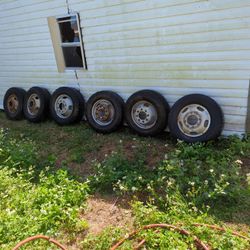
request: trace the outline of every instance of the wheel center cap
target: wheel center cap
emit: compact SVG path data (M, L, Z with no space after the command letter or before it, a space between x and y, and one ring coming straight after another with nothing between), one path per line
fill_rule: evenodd
M199 120L197 116L195 115L190 115L189 117L188 115L187 122L188 124L192 126L196 125L197 124Z
M98 108L96 114L97 118L102 121L106 121L109 117L109 113L108 108L103 106L103 107Z
M146 113L141 111L139 114L139 118L142 120L145 120L147 116L147 114Z

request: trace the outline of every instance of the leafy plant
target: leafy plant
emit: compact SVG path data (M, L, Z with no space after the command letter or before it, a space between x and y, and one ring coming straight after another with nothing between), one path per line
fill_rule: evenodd
M244 153L243 148L239 148L240 142L233 138L230 144L226 147L221 146L220 150L216 150L216 144L200 144L188 145L179 141L176 150L166 155L166 159L158 166L150 170L145 164L143 157L135 160L128 160L122 152L116 152L102 162L96 165L96 174L90 177L90 182L93 188L110 191L112 190L118 193L142 193L147 195L148 199L162 207L169 207L177 192L188 202L200 207L205 205L209 206L219 202L236 202L241 189L241 184L242 178L239 173L241 170L241 162L237 160L236 153Z
M1 130L0 139L0 222L0 249L9 249L14 246L17 242L27 237L38 234L54 235L66 227L67 232L76 232L86 229L85 224L80 224L84 227L79 226L79 213L85 206L85 202L88 196L89 190L87 183L80 183L70 178L67 172L63 170L59 170L53 173L47 169L40 171L30 164L37 161L37 156L35 152L35 148L32 142L25 140L16 141L11 139L7 140L7 135ZM37 178L38 171L40 173Z
M109 249L119 240L127 233L124 229L111 227L107 227L106 229L102 231L99 235L89 235L82 241L81 245L81 249L88 250L90 249L95 250L104 250ZM125 250L131 250L132 248L131 242L128 241L118 249Z

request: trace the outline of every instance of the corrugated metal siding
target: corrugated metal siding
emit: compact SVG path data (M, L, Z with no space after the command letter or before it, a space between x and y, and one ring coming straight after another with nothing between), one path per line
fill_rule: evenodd
M1 11L0 18L0 82L1 86L0 101L9 86L22 86L26 88L36 85L42 85L47 87L52 91L59 86L63 85L78 86L74 71L68 71L58 74L53 50L47 25L47 17L67 13L67 8L80 13L84 44L87 58L88 71L77 71L81 91L87 98L96 91L108 89L118 92L124 99L137 90L147 88L155 89L163 94L171 105L182 96L191 93L201 93L211 96L221 105L225 114L225 125L224 134L241 133L245 131L248 90L250 75L250 0L140 0L94 0L68 0L68 7L64 0L42 0L32 1L25 0L21 1L5 1L0 4Z

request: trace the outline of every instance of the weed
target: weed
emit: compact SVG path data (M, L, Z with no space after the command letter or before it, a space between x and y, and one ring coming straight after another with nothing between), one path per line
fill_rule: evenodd
M224 225L220 219L249 224L250 191L249 186L249 170L243 163L249 161L250 151L250 141L246 137L244 140L234 137L204 144L189 145L181 142L169 149L166 142L161 138L143 138L127 133L128 129L109 135L101 135L96 133L84 124L62 127L50 122L38 124L31 124L25 121L16 122L8 121L2 117L4 113L0 113L1 126L12 128L0 131L0 237L0 249L10 249L17 241L34 234L41 233L58 238L69 239L71 243L80 232L87 230L88 226L87 222L79 218L79 213L85 208L85 202L89 192L114 192L118 195L129 194L135 196L137 201L132 203L132 208L135 221L135 229L151 223L169 223L182 226L216 249L249 249L245 241L231 235L229 230L225 233L218 233L206 228L196 228L191 225L195 222ZM141 233L137 239L145 238L147 249L191 249L195 246L192 238L182 236L178 233L167 230L149 230ZM118 228L108 228L99 235L88 235L83 241L79 249L109 249L113 243L127 234L126 230ZM77 164L76 170L78 175L85 161L89 161L88 168L93 160L101 159L95 166L95 173L89 177L88 182L80 183L65 170L58 171L58 167L69 169ZM50 249L47 244L36 242L29 245L27 249ZM121 249L130 249L136 239L125 243ZM104 154L98 157L99 151ZM48 170L45 166L52 166ZM110 154L112 150L117 151Z
M49 169L39 170L31 164L37 161L37 155L33 143L25 139L18 141L10 139L2 130L0 133L0 192L0 243L1 249L10 249L14 244L23 239L32 235L39 234L54 235L65 228L70 232L76 233L86 228L85 223L79 223L78 213L83 209L89 190L87 183L80 183L70 178L67 172L62 170L52 173ZM40 175L37 177L38 171Z
M186 201L200 207L206 205L211 206L217 202L229 202L227 203L237 202L237 198L241 190L241 178L239 174L241 170L241 165L239 159L238 161L235 153L239 151L238 144L233 139L230 147L223 148L215 150L215 144L199 144L189 145L180 142L176 150L166 155L165 160L157 167L153 169L149 169L145 164L143 154L136 154L140 157L129 161L121 152L114 153L102 162L96 165L96 174L89 178L93 188L104 190L113 190L119 193L146 193L150 200L155 202L162 207L168 207L172 197L172 193L176 194L176 189L184 197ZM244 153L242 148L239 150Z
M101 232L98 236L94 235L89 235L82 241L81 245L81 249L86 250L92 249L93 250L107 250L111 248L114 244L117 241L121 238L127 233L124 229L111 227L107 227L106 229ZM125 250L131 250L132 248L132 244L131 246L130 242L127 242L118 249Z

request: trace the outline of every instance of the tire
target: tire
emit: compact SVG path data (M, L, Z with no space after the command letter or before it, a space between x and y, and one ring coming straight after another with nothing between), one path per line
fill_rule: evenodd
M84 115L85 109L85 101L83 96L80 91L76 90L76 94L78 95L79 105L80 108L79 109L78 117L76 118L75 122L79 122L82 121Z
M11 120L21 120L23 117L23 110L24 98L26 93L24 89L14 87L9 89L8 89L4 97L4 102L3 104L5 112L7 118Z
M50 94L47 89L38 87L33 87L26 93L25 97L24 106L23 111L24 109L24 115L28 121L33 122L35 123L40 122L45 120L49 113Z
M50 105L50 111L51 115L55 122L59 124L60 125L68 125L74 123L78 121L82 118L84 110L84 100L82 96L79 91L73 88L63 87L59 87L52 95Z
M90 97L87 103L86 108L86 116L90 126L98 132L103 133L110 133L118 129L121 124L123 120L123 111L124 103L121 97L117 94L113 92L109 91L102 91L94 94Z
M220 107L214 100L207 96L199 94L192 94L183 97L174 104L170 112L169 117L169 129L171 134L175 137L179 139L190 143L201 142L205 142L217 138L221 133L224 123L223 113Z
M154 136L162 132L166 128L168 119L169 107L168 103L162 95L155 91L149 90L143 90L137 92L130 96L126 103L125 113L127 122L130 128L140 135L145 136Z

